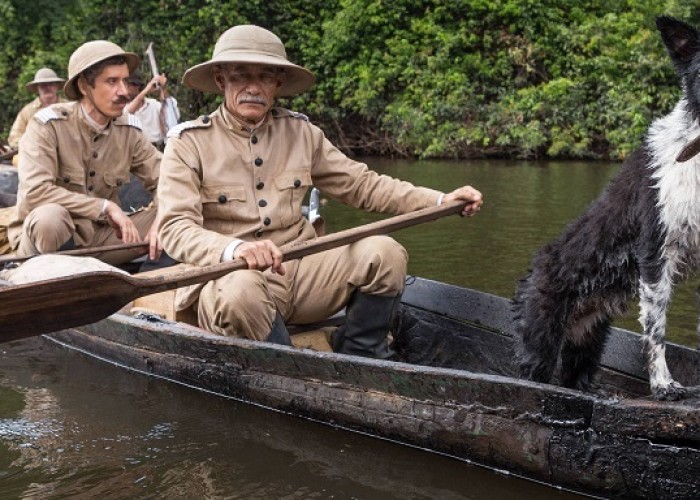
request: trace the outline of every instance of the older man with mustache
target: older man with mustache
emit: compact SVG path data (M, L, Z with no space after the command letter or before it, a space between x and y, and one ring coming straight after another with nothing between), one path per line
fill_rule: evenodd
M324 319L347 305L346 323L333 334L332 345L335 352L388 359L392 356L386 337L405 282L407 259L405 248L387 236L370 237L354 244L282 264L279 245L316 238L314 227L301 213L302 201L312 184L333 198L357 208L386 213L405 213L457 199L466 201L465 215L476 212L483 201L480 193L468 185L446 194L371 172L366 165L347 158L325 138L323 132L302 114L272 106L276 97L294 95L307 89L315 82L313 73L288 61L283 44L276 35L258 26L235 26L219 37L211 60L188 69L184 76L185 85L202 91L224 94L224 102L215 112L172 128L166 145L158 191L161 217L159 233L167 253L183 263L207 265L238 258L245 259L249 268L207 283L178 291L178 308L193 308L202 327L219 334L290 344L285 322L301 324Z
M69 77L64 86L64 93L72 102L51 105L35 114L20 142L17 212L8 232L13 249L21 256L52 252L77 247L90 247L147 241L149 258L157 260L162 250L157 236L156 209L151 208L133 213L125 213L119 205L118 192L121 185L129 181L131 171L152 191L156 189L161 153L144 137L138 119L122 112L128 101L126 80L139 63L139 57L110 42L100 40L84 43L71 56L69 62ZM108 263L119 264L134 259L140 251L126 250L97 256Z

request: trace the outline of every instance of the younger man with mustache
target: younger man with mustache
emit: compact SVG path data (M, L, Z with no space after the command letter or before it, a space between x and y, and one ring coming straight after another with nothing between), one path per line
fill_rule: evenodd
M147 241L149 257L157 260L162 250L156 231L156 208L151 208L130 214L123 212L119 205L118 192L121 185L128 181L132 171L151 192L156 188L161 154L144 136L137 118L122 112L128 100L126 80L139 63L139 57L108 41L92 41L81 45L71 56L69 62L69 77L64 87L64 94L73 102L52 105L35 114L20 142L17 211L8 233L13 250L20 256L54 252L75 247L90 247ZM109 263L116 264L127 262L146 250L126 250L96 256Z
M207 265L238 258L247 260L249 269L233 272L217 280L178 291L178 308L194 307L200 326L218 334L289 344L290 339L283 322L308 323L323 319L347 305L346 323L333 334L332 345L335 352L388 359L392 353L387 344L387 334L405 282L407 259L406 249L387 236L373 236L350 245L282 264L279 245L316 238L312 224L301 213L302 200L312 184L329 196L357 208L386 213L405 213L453 200L465 201L464 215L475 213L483 201L480 193L467 185L447 194L409 184L369 170L366 165L347 158L325 138L323 132L298 113L272 106L276 96L291 96L307 89L315 82L313 73L288 61L283 44L275 34L256 26L235 26L223 34L216 43L212 60L190 68L184 75L184 85L203 91L224 94L224 102L214 113L170 130L159 182L160 232L167 253L183 263Z

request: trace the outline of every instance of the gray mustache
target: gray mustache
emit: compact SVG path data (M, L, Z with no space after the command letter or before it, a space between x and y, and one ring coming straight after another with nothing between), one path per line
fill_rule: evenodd
M241 96L238 100L239 103L247 103L247 102L260 104L265 105L266 103L265 99L259 96L245 95L246 96Z

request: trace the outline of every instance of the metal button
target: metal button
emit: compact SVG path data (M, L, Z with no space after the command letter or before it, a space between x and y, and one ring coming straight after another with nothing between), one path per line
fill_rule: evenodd
M254 162L256 166L261 166L263 163L263 161L260 157L256 158Z
M70 177L67 176L63 178L63 180L65 183L69 183L70 181Z
M218 198L218 202L222 204L227 202L227 198L225 194L221 194Z
M116 181L116 185L119 186L121 186L123 184L123 180L119 179Z
M67 116L68 115L67 111L63 111L61 113L63 116Z
M259 190L263 189L264 185L264 182L260 181L256 184L256 188Z
M277 116L278 112L277 109L273 109L272 108L271 113L273 116Z
M257 232L256 230L255 236L256 238L260 238L263 234L263 231L262 230L258 230Z
M93 158L97 158L98 157L98 153L97 152L93 152L92 156Z
M267 226L271 224L271 219L268 217L266 217L263 221L264 225Z
M207 124L210 120L209 116L206 116L206 115L202 117L202 123Z
M300 187L301 183L302 182L298 179L297 178L294 182L294 187L296 188Z
M260 207L264 207L268 205L267 204L266 200L263 199L259 201L258 204Z
M252 136L251 139L251 141L253 144L257 144L258 140L259 139L255 136Z
M87 187L88 191L93 191L94 189L95 188L91 185L90 185Z
M92 170L89 171L89 176L92 177L94 177L96 175L96 171Z

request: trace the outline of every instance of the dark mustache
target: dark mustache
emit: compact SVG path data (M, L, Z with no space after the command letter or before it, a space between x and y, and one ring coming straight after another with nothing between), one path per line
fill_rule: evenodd
M129 100L125 97L119 97L113 102L116 104L125 104L129 102Z

